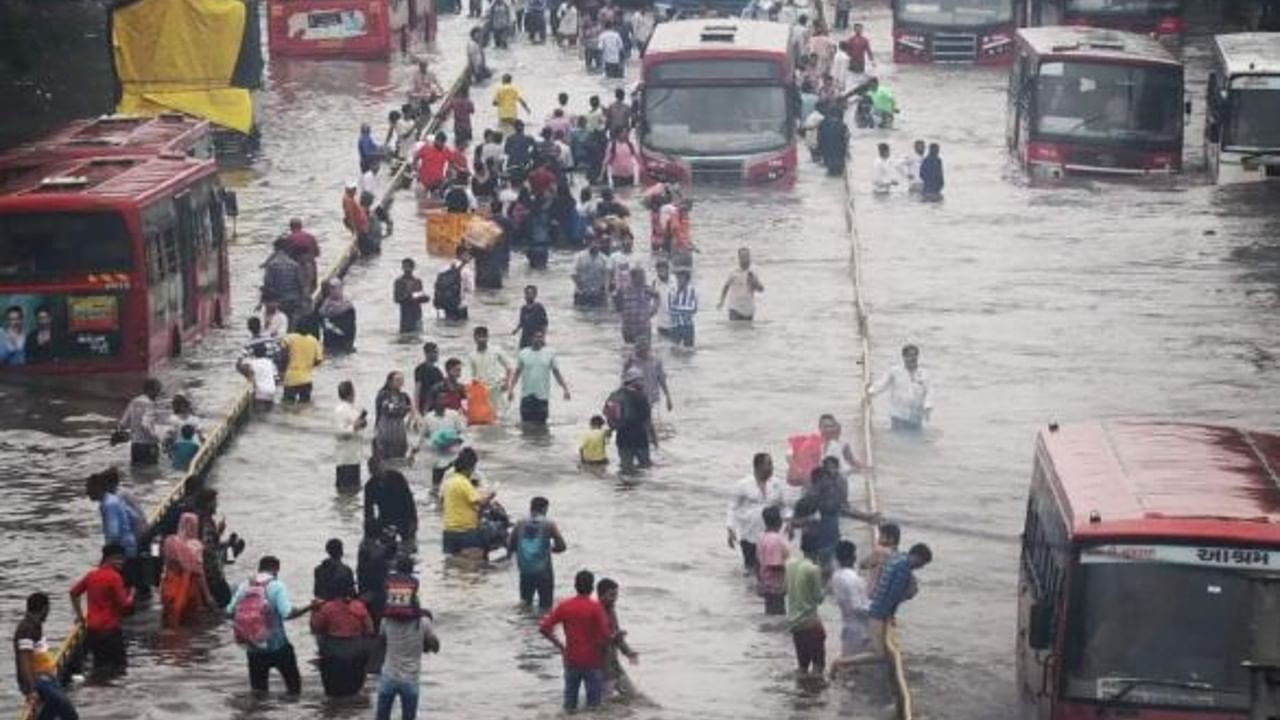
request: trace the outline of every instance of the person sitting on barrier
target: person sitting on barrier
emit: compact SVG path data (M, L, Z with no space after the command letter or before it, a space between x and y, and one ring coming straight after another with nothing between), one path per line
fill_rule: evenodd
M869 608L867 612L869 619L870 650L850 657L842 657L833 662L831 672L832 678L845 668L882 662L888 659L888 630L900 605L911 597L911 590L914 586L914 573L932 562L932 550L924 543L917 543L905 554L897 554L885 565L871 594Z

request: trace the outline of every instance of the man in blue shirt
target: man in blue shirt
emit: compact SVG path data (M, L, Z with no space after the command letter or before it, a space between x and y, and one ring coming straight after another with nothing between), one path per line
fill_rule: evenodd
M932 552L927 545L921 543L912 546L906 554L897 553L885 563L871 596L868 614L871 651L835 660L830 671L833 676L844 667L878 663L887 657L887 633L889 625L893 622L898 607L912 596L914 572L932 562Z
M265 622L268 634L261 646L245 643L251 687L255 692L265 693L268 689L269 672L273 668L279 671L285 682L288 694L295 696L301 693L301 681L295 653L285 631L284 622L301 616L314 609L309 605L294 609L291 604L286 586L278 577L281 562L275 556L263 556L259 562L257 574L238 588L226 609L227 615L234 619L237 636L253 629L256 623ZM260 593L266 602L250 601L262 610L257 617L250 617L249 605L242 613L236 612L251 593L255 596ZM236 637L242 643L246 638Z
M131 505L119 491L119 473L114 467L90 476L86 481L86 494L91 501L98 503L101 517L104 545L120 545L125 550L125 563L121 571L127 585L134 588L139 598L144 599L150 595L151 588L144 572L144 561L139 555L139 536L144 529L145 519L140 508Z
M371 171L376 172L383 152L371 135L371 127L367 124L362 124L357 145L360 163L360 174Z

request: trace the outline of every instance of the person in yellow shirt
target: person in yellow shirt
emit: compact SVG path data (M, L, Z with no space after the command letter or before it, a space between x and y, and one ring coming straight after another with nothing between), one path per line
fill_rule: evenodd
M525 112L531 114L531 110L523 98L520 89L512 83L512 77L509 73L503 75L501 83L495 91L492 104L497 108L499 122L505 132L510 134L519 115L519 109L523 108Z
M314 370L323 360L322 346L315 336L304 331L287 333L282 342L288 358L283 378L283 402L288 403L311 403L312 379Z
M589 424L590 429L580 439L579 454L580 460L583 465L592 466L608 465L609 459L607 453L607 445L611 431L607 426L603 417L599 415L595 415L590 419Z
M481 491L471 482L478 460L474 449L467 447L461 450L453 464L453 470L445 477L441 489L441 500L443 507L443 549L446 555L464 555L482 558L487 557L487 542L481 526L480 517L481 511L494 500L493 491Z

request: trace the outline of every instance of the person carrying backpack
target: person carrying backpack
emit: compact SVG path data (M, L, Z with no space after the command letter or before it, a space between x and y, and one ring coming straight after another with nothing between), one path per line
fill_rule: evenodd
M465 247L460 246L457 251L457 258L449 267L437 274L435 281L433 303L435 308L443 313L446 319L452 321L466 321L468 314L465 300L468 291L474 289L474 274L468 266L469 254Z
M552 553L563 553L567 546L556 524L546 518L549 507L549 500L541 496L531 499L529 516L517 522L510 535L508 550L516 556L520 575L519 592L521 602L526 609L532 606L533 596L537 593L539 609L544 613L553 606L554 580Z
M621 472L628 473L651 467L650 446L656 448L658 444L652 423L652 411L651 404L643 388L643 373L638 367L629 367L624 373L622 386L611 393L601 412L615 434L615 441L619 454Z
M268 689L269 672L273 668L279 671L285 682L288 694L295 696L301 692L301 679L294 650L285 632L284 622L301 616L313 610L310 605L294 608L290 602L286 585L278 579L280 560L273 556L264 556L259 561L257 574L239 587L226 608L227 615L232 618L235 640L246 650L251 690L264 694Z

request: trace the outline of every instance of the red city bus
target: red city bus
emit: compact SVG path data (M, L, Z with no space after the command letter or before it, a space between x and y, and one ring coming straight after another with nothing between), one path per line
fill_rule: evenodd
M162 113L155 116L121 115L107 115L96 118L75 121L47 136L0 154L0 168L41 166L56 161L95 157L140 156L173 153L204 159L212 158L214 154L212 125L206 120L179 113Z
M1163 39L1180 39L1186 28L1183 18L1183 0L1028 0L1027 17L1031 26L1076 25L1108 28L1153 35Z
M1066 427L1049 426L1037 439L1021 552L1016 658L1023 717L1044 720L1096 720L1103 718L1142 720L1235 720L1276 717L1274 674L1280 655L1280 436L1215 426L1146 422L1106 422Z
M380 59L389 57L398 40L399 31L409 22L409 0L268 0L268 50L273 57L356 59Z
M660 23L654 32L642 63L639 142L647 179L654 181L728 180L753 183L794 179L796 163L796 119L794 76L789 50L790 27L785 24L750 20L698 19Z
M893 0L893 58L896 63L974 63L982 65L1008 65L1013 54L1014 34L1018 24L1015 17L1015 0Z
M230 306L227 241L222 194L214 162L173 155L150 157L95 158L61 162L15 178L0 188L0 308L4 313L4 331L0 335L0 377L28 374L145 373L222 322Z
M1181 170L1183 135L1183 64L1156 40L1142 35L1084 27L1043 27L1017 31L1017 54L1009 78L1006 134L1008 147L1033 174L1059 177L1065 173L1097 173L1120 174L1168 173Z

